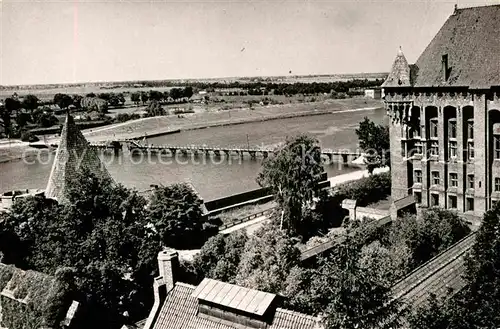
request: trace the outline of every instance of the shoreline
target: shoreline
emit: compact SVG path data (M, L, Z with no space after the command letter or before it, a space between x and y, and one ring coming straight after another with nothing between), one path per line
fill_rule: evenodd
M114 139L141 139L145 137L156 137L179 132L237 125L251 123L290 119L295 118L354 112L375 110L382 107L375 106L359 107L359 104L344 104L354 108L315 109L300 111L294 111L282 113L259 113L259 110L230 110L226 112L230 116L232 112L239 115L243 114L249 116L233 119L219 119L203 122L204 117L209 116L208 112L196 118L198 122L190 122L173 125L169 125L168 122L161 122L165 127L154 129L149 129L149 133L115 131L128 126L130 130L133 125L151 121L151 125L160 121L175 120L178 118L167 116L143 118L100 128L96 130L92 129L83 130L82 132L89 142L93 143L100 142L105 142ZM4 154L0 154L0 163L5 163L18 161L24 159L30 159L36 155L37 149L31 148L28 144L16 140L11 142L16 145L8 148L0 144L0 151L7 150ZM55 137L45 139L48 144L58 144L59 137ZM261 111L270 109L275 110L279 106L271 106L260 110ZM211 115L219 115L222 113L212 112ZM97 135L102 132L109 132L102 135ZM325 105L324 101L322 103L316 105Z

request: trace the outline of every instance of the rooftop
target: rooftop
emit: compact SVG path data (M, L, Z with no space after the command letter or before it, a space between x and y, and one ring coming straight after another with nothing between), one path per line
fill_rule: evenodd
M447 20L420 56L414 65L408 66L402 52L398 53L391 72L388 78L384 83L383 87L404 87L408 86L421 87L457 87L484 88L488 89L493 86L500 86L500 67L498 60L498 54L500 54L500 5L487 6L457 9ZM445 77L443 62L443 56L446 57L448 70ZM406 76L411 70L411 76Z
M90 171L103 178L107 178L112 180L111 176L100 159L95 149L91 147L81 132L76 125L71 115L67 114L66 120L61 133L61 137L45 192L46 197L58 200L60 203L66 200L67 187L71 185L76 173L84 168L88 168Z
M241 324L227 319L208 315L199 311L199 296L215 302L219 301L223 302L226 296L232 295L239 296L240 301L237 305L250 304L240 308L248 311L248 305L254 305L258 307L249 307L259 313L268 306L268 300L275 295L232 285L218 281L209 279L205 279L198 287L182 283L176 283L173 289L169 292L158 316L153 326L153 329L226 329L244 328ZM320 328L318 325L319 319L315 317L279 308L271 310L275 312L271 322L267 328L270 329L315 329ZM255 295L250 301L249 295ZM224 304L232 304L228 302Z

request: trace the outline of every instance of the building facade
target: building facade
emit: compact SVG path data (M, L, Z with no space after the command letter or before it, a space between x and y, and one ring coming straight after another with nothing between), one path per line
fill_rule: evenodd
M458 211L475 222L500 198L500 59L500 5L456 9L414 64L409 65L402 51L399 51L388 78L383 84L386 110L391 119L390 128L392 187L392 199L399 199L412 194L421 207L437 206Z

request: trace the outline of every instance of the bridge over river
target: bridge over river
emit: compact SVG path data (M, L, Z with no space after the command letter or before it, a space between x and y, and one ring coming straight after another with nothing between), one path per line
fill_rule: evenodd
M97 143L91 143L91 146L100 149L109 149L118 152L123 149L122 143L127 144L129 151L133 154L139 152L171 156L175 156L178 152L185 156L190 154L195 156L202 155L208 155L212 154L216 156L227 155L225 156L238 155L241 157L248 154L251 158L255 158L259 155L266 159L274 150L274 148L256 147L225 147L201 145L164 145L142 144L133 140L122 140L116 141ZM345 164L363 155L362 153L345 150L322 149L321 154L332 162L335 160L340 160Z

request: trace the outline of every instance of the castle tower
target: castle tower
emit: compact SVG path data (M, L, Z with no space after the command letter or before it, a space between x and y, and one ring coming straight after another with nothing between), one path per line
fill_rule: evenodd
M401 48L400 48L395 59L390 73L385 81L382 85L382 87L403 87L411 85L410 80L410 67L403 53Z
M95 149L91 147L81 132L76 125L72 117L68 113L61 133L61 137L45 192L45 197L54 199L63 204L66 200L67 187L70 186L76 175L80 171L85 168L88 169L99 177L113 180L109 173L99 158Z

